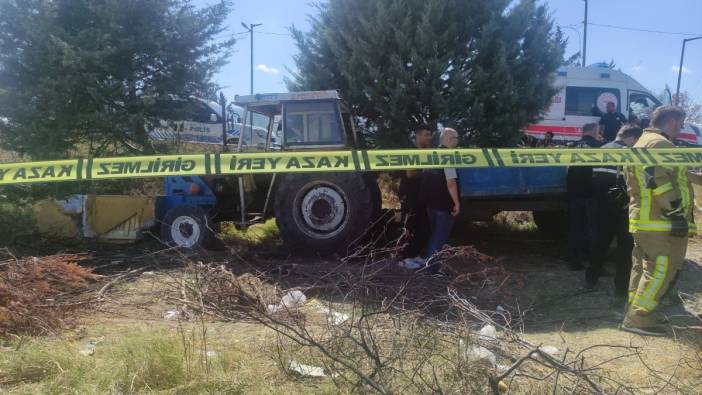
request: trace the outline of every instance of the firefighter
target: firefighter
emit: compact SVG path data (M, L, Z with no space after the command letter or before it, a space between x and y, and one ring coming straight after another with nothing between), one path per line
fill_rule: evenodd
M628 294L631 266L631 255L634 243L629 231L628 210L628 198L621 166L603 166L592 168L592 190L594 203L592 221L593 221L592 234L594 245L590 254L590 260L585 276L587 289L593 289L602 273L602 268L612 239L616 238L616 272L614 277L615 289L615 295L625 298ZM642 129L635 125L625 125L618 132L615 140L600 147L605 149L620 148L631 148L642 134Z
M655 311L662 297L666 292L683 263L687 248L687 237L696 231L692 216L694 199L691 181L697 184L701 184L702 176L698 173L692 173L685 167L658 166L628 166L625 171L625 178L630 198L629 224L635 243L632 255L633 263L629 291L627 310L621 326L622 330L647 336L662 336L666 333L663 321ZM669 106L656 108L651 118L651 128L646 128L634 148L675 148L674 143L684 122L685 114L681 109Z

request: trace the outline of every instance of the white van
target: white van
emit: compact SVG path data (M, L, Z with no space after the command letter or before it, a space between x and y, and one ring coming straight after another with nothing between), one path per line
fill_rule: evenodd
M222 144L223 128L225 124L222 119L222 110L221 105L215 102L193 97L187 100L177 101L178 108L176 112L180 115L178 120L172 121L164 120L156 127L150 131L149 135L151 140L177 140L183 142L206 144ZM266 144L267 134L267 119L259 119L255 117L253 131L250 126L246 126L243 145L263 148ZM237 145L240 137L242 124L241 119L243 109L233 106L228 113L226 125L227 144Z
M600 113L606 113L606 102L614 102L618 111L628 117L635 115L644 122L649 121L651 112L662 103L644 87L634 79L623 72L604 67L592 66L588 67L562 67L558 69L555 84L561 89L552 99L551 105L538 123L527 125L523 133L541 139L548 132L553 132L555 140L575 141L581 139L581 128L583 124L600 121ZM702 134L699 129L691 125L686 124L679 137L681 141L691 144L702 145Z

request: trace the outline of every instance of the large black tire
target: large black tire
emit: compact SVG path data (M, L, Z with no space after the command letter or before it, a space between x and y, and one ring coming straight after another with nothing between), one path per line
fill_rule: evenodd
M172 208L166 213L161 226L161 237L163 242L172 247L178 247L188 249L193 249L208 248L213 245L215 238L212 228L212 224L208 216L201 208L191 205L183 205Z
M567 211L534 211L533 214L534 221L540 231L549 237L555 240L560 240L567 237L569 229L569 220Z
M364 176L351 173L317 173L315 174L287 174L282 178L277 190L274 208L277 225L283 239L291 250L307 254L330 254L335 252L346 253L354 244L362 240L364 233L368 231L375 214L377 202L373 192Z

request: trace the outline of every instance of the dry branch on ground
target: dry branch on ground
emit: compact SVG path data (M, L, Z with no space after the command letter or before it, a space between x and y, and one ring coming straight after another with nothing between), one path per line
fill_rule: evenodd
M71 321L73 312L93 299L86 293L100 276L94 274L92 270L76 264L86 257L79 255L53 255L39 258L16 259L0 262L0 333L38 333L53 332Z

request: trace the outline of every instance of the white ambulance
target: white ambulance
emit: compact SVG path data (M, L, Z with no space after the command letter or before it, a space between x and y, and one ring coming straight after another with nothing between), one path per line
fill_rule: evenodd
M527 125L523 133L541 139L548 132L553 132L555 141L573 141L581 139L581 126L587 123L598 122L601 114L605 113L607 101L615 103L617 111L630 118L633 114L645 123L650 119L651 112L662 103L642 85L625 73L605 67L596 65L588 67L560 67L554 84L561 89L552 99L551 106L543 115L539 122ZM685 143L702 145L702 135L699 128L686 124L678 138Z

